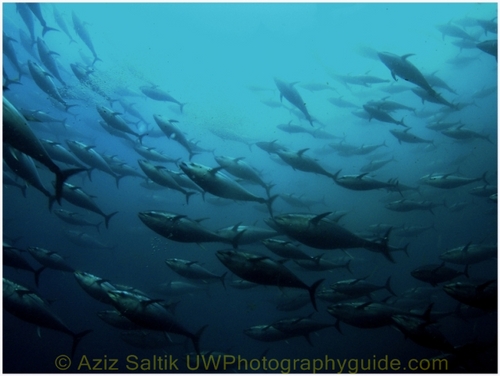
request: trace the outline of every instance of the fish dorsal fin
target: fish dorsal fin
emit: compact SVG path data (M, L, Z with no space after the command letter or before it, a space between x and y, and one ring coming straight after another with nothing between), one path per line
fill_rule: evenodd
M324 253L313 257L312 260L314 260L314 261L318 266L321 260L324 255Z
M300 82L301 81L297 81L290 83L289 86L292 87Z
M236 224L232 227L231 231L238 232L238 229L242 222L240 222Z
M297 154L300 158L305 151L309 150L309 148L305 148L300 150L297 152Z
M320 221L324 218L332 213L333 212L326 212L321 214L320 214L309 220L311 221L308 221L314 225L317 225L319 221Z
M409 57L415 55L414 53L409 53L411 54L406 54L402 56L401 57L402 60L405 60Z
M245 157L238 157L234 159L235 164L236 163L240 161L245 159Z
M210 174L214 175L219 171L225 168L221 166L218 167L215 167L210 169L209 172Z
M186 215L177 215L173 217L172 220L173 221L175 222L181 219L186 217Z
M362 180L361 179L368 174L368 172L366 173L364 173L357 176L356 179Z
M162 299L152 299L145 301L141 301L141 304L143 307L144 308L151 304L164 302L164 300Z

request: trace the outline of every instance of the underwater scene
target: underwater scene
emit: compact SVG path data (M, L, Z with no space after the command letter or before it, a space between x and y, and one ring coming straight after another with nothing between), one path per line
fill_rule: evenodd
M497 373L497 3L115 3L3 3L3 373Z

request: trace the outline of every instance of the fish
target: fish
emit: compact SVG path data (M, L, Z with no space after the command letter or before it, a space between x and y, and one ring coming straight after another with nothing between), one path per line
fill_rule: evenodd
M113 128L124 133L133 135L138 138L138 142L142 144L142 138L148 134L147 132L142 134L137 133L130 128L123 118L121 118L119 113L115 112L111 109L101 105L96 105L97 110L99 114L108 125Z
M192 162L181 162L179 166L186 175L205 191L210 193L216 196L235 200L246 201L254 201L259 203L266 204L270 213L272 212L271 205L277 195L272 196L267 199L259 197L248 191L239 184L221 172L223 168L221 166L213 168Z
M132 322L116 310L106 310L97 312L97 316L106 323L116 328L124 330L131 330L136 331L142 329L142 327Z
M424 139L409 132L411 128L408 128L403 131L402 131L398 129L393 129L389 130L392 135L397 139L400 144L403 142L410 143L423 143L434 144L434 140L430 140Z
M306 105L304 101L301 97L299 93L294 86L297 82L291 83L287 83L277 78L274 78L274 81L280 93L281 102L283 97L288 100L291 104L301 111L309 122L312 127L313 125L313 120L307 110Z
M328 271L336 269L345 268L351 273L350 265L351 259L347 260L347 262L341 263L338 261L327 260L323 258L324 254L323 254L307 259L294 259L293 262L303 268L307 270L314 271Z
M199 265L198 261L192 261L175 258L165 260L166 265L172 270L176 273L186 278L201 281L205 283L212 281L220 280L225 289L225 278L228 272L226 272L219 276L211 272Z
M2 184L12 186L20 189L23 196L24 197L26 198L26 191L28 186L26 182L25 182L21 184L17 183L16 178L9 173L5 171L2 173L3 177Z
M441 131L442 134L448 137L459 140L465 140L482 139L487 141L492 144L494 144L489 137L489 135L483 135L470 129L464 128L463 129L464 125L461 125L456 128L452 129L448 129Z
M476 187L469 190L469 194L480 197L489 197L492 195L497 193L497 186L486 184L485 185Z
M446 24L440 25L436 25L436 28L441 32L443 40L444 40L445 36L449 36L452 37L457 38L474 41L475 39L461 28L457 26L450 23Z
M71 353L72 358L80 341L93 330L87 330L77 333L69 329L63 321L50 310L49 304L42 299L39 295L27 288L21 285L15 283L4 277L3 280L3 308L8 312L22 320L36 325L64 333L72 337L73 341Z
M113 306L124 316L134 323L144 328L152 330L172 333L182 335L190 338L197 353L199 353L199 345L200 337L207 325L204 326L194 334L183 327L165 307L161 304L162 300L149 298L145 296L129 292L130 291L112 290L107 293L113 302Z
M393 324L397 329L403 333L405 337L410 339L417 344L429 348L439 350L446 353L455 353L455 348L445 337L439 330L437 325L432 323L427 319L426 319L404 315L393 315L392 318Z
M76 105L71 105L66 102L61 95L59 91L55 85L52 79L50 74L44 70L41 66L32 60L28 60L28 66L30 73L36 84L39 88L47 94L58 102L63 105L66 111Z
M112 291L118 288L112 284L107 280L86 272L76 270L73 274L79 286L90 296L96 300L105 304L112 305L113 303L107 292Z
M330 285L329 287L321 289L318 293L318 298L329 302L336 303L341 301L354 299L365 296L370 297L373 292L385 289L392 295L396 296L390 284L391 276L388 277L385 284L381 286L370 283L365 281L368 276L363 278L351 279L338 281Z
M348 175L338 176L341 170L340 170L335 173L333 178L336 183L341 186L348 189L355 190L360 190L389 189L393 189L397 190L398 182L397 180L390 180L386 182L379 181L371 178L365 178L368 172L358 175Z
M168 120L164 119L162 115L154 114L153 117L158 126L169 139L172 139L177 142L187 150L189 154L189 161L194 155L199 154L192 150L191 145L182 131L173 123L179 122L175 120Z
M100 233L99 225L103 222L95 223L90 222L84 218L81 214L73 212L63 209L54 209L54 214L65 222L71 224L79 226L89 226L96 227L97 231Z
M444 260L440 265L432 264L421 266L411 271L411 275L415 278L422 281L429 283L434 287L438 284L443 282L447 282L460 276L465 275L468 279L468 265L466 265L464 272L460 272L454 269L445 266Z
M71 230L64 230L63 233L72 243L81 247L94 250L99 249L114 250L116 247L116 245L109 245L103 242L99 239L97 237L93 236L81 231Z
M360 168L360 171L364 173L369 173L377 170L383 167L387 164L391 162L397 162L393 155L390 159L373 159L367 164L366 164Z
M408 54L401 56L396 55L388 52L379 52L378 56L381 61L391 72L392 77L396 81L396 76L397 76L422 88L432 94L435 92L434 90L427 81L424 76L412 63L408 61L408 57L415 55L413 54Z
M134 146L134 150L143 157L149 160L154 161L166 163L175 163L177 164L180 160L180 158L174 159L157 150L153 147L149 147L142 144L136 143Z
M318 205L323 204L321 205L327 206L324 197L319 201L318 200L314 200L308 199L303 197L304 195L297 196L292 193L290 194L282 193L278 195L282 199L288 204L295 207L299 207L308 208L308 210L311 206Z
M38 37L36 41L39 55L42 62L49 72L55 77L65 86L67 85L62 78L57 67L57 63L53 57L53 55L59 55L59 54L49 49L44 40Z
M496 311L498 303L497 300L497 279L493 280L489 280L483 283L459 282L451 283L443 286L443 290L449 295L460 302L470 306L482 309L486 311Z
M382 253L389 261L394 262L388 246L388 239L391 229L388 230L380 242L375 242L361 238L333 221L327 218L332 212L326 212L318 215L314 214L299 214L291 213L274 216L272 221L276 224L277 228L290 237L306 245L314 248L331 250L336 249L363 248L376 252Z
M341 108L359 108L359 106L351 102L341 98L344 98L341 96L337 98L333 97L328 98L328 101L335 106Z
M322 323L312 319L311 320L310 315L306 317L297 317L291 318L281 319L272 323L271 326L286 334L288 338L300 336L304 336L308 342L312 347L312 343L310 339L310 334L326 328L334 327L334 324L326 323Z
M53 5L53 15L54 19L61 30L67 35L70 40L70 44L72 43L76 43L71 34L61 13L60 13L55 5Z
M39 277L42 271L46 269L44 265L38 269L34 269L22 255L21 252L25 252L25 250L14 247L4 242L2 252L2 265L14 268L19 270L25 270L33 273L36 286L40 285L39 284Z
M42 164L56 175L55 190L55 199L60 203L62 195L62 190L63 184L67 178L85 170L80 168L65 170L61 170L52 160L49 156L41 143L31 129L24 118L14 106L3 96L3 142L9 145L23 153L28 155Z
M306 148L298 151L286 150L281 149L276 152L280 158L294 169L306 172L310 172L326 176L330 178L334 179L334 175L327 171L314 159L303 155L310 148Z
M31 43L35 43L35 37L34 24L33 13L29 8L27 3L16 3L16 10L19 15L20 15L28 30L30 34L31 39ZM4 49L5 47L5 42L4 44Z
M230 240L234 239L240 232L241 234L238 238L238 245L245 244L249 244L259 242L265 239L280 235L277 231L258 227L254 226L248 226L237 224L236 225L223 228L214 232L221 236L226 237Z
M244 251L230 249L228 250L220 250L216 252L217 258L230 270L238 276L248 281L263 285L272 285L282 288L286 287L304 289L308 291L313 307L317 311L315 296L315 292L317 288L324 280L323 278L308 286L297 277L287 268L280 263L268 257Z
M438 204L431 201L417 201L406 199L400 199L402 200L393 201L386 204L384 208L394 211L404 212L416 210L427 210L434 214L433 209L439 206L444 206L444 204Z
M487 53L489 55L494 56L496 61L498 61L498 40L494 39L489 39L491 40L486 40L477 44L476 43L476 47L482 51Z
M49 199L49 211L51 210L54 199L54 197L45 187L38 173L38 170L32 158L25 154L5 144L3 152L3 159L6 164L15 174L23 179L33 187L39 191Z
M484 172L483 175L477 178L467 178L450 174L446 174L442 175L438 174L432 174L423 176L420 180L421 183L427 185L438 188L445 189L452 189L480 181L484 181L487 185L489 183L486 179L487 172Z
M153 86L142 86L139 88L143 94L150 98L154 100L161 101L172 102L179 105L180 110L181 114L183 111L183 107L184 107L186 103L181 103L166 92L158 88L159 87L155 85Z
M74 273L75 269L66 262L58 253L39 247L28 247L27 250L35 260L36 260L45 267L48 268L61 271L66 272Z
M391 101L386 99L387 97L381 100L377 101L370 101L366 103L369 106L377 108L382 111L389 112L391 112L401 110L405 110L413 112L417 111L414 107L410 107L397 102Z
M83 162L88 165L99 170L104 172L114 178L118 189L119 185L119 181L123 177L116 174L110 167L103 157L98 153L94 150L94 146L87 145L79 141L70 140L66 140L66 143L71 151Z
M41 5L40 3L36 3L32 2L34 3L26 3L27 6L39 21L42 26L43 30L42 31L42 36L43 36L49 31L58 31L60 30L47 26L47 25L42 13Z
M159 165L155 166L147 160L138 160L139 165L147 177L157 184L167 187L171 189L176 190L184 194L186 199L186 204L189 204L189 198L196 192L190 192L181 187L177 182L171 175L165 167Z
M455 104L450 102L445 99L439 94L435 92L434 93L430 93L427 91L421 88L412 88L411 91L419 97L421 98L423 104L427 101L433 103L445 105L454 110L458 110L459 108L459 104Z
M243 333L253 339L266 342L272 342L281 340L285 340L292 337L292 336L273 327L272 325L267 324L265 325L257 325L244 329Z
M390 116L387 112L379 109L379 108L369 105L365 104L364 106L363 104L363 109L367 112L369 116L368 118L369 122L373 118L382 122L391 123L404 126L404 127L408 127L404 122L402 118L400 121L396 120Z
M4 30L3 35L3 53L10 61L17 71L18 73L18 77L16 80L12 80L12 82L19 81L19 80L24 73L18 60L17 55L14 49L11 44L12 41L16 41L13 38L8 36Z
M201 226L198 221L193 220L184 215L172 213L164 211L145 211L138 214L140 220L153 231L166 238L173 241L188 243L219 242L232 244L236 246L239 237L241 233L235 235L234 239L229 239L219 235Z
M261 149L265 151L270 154L274 154L278 151L287 149L286 147L278 143L277 140L274 140L270 142L263 142L265 141L257 142L256 141L256 145Z
M110 219L119 212L117 211L106 215L96 204L93 200L93 196L90 195L85 192L79 187L68 183L64 183L63 188L62 197L69 202L75 205L93 212L103 217L105 221L105 227L108 228Z
M244 161L245 157L240 157L236 158L225 156L213 156L217 163L233 176L253 182L265 188L269 196L269 187L262 179L256 169Z
M288 259L303 259L307 260L313 258L300 250L297 246L292 243L288 241L276 239L268 238L270 239L265 239L260 242L268 249L275 254L281 257Z
M92 40L88 31L83 23L74 12L72 12L72 16L73 26L76 33L89 49L92 53L94 58L92 65L93 65L98 61L103 61L97 56Z
M181 281L171 281L162 283L153 287L151 291L157 293L169 296L183 296L190 295L194 293L202 292L209 293L208 287L208 283L195 283L197 284Z
M474 264L489 260L497 257L497 245L491 245L473 244L470 242L464 246L456 247L448 250L440 254L439 258L444 261L455 264L464 265Z
M444 89L456 95L457 95L457 92L447 84L447 83L437 76L436 77L436 72L432 72L434 73L424 75L425 78L430 85L434 87L439 87Z
M70 67L73 73L79 81L83 86L88 88L104 98L110 103L117 101L113 99L101 88L99 80L94 78L91 76L94 71L92 68L85 67L77 63L75 64L71 63Z

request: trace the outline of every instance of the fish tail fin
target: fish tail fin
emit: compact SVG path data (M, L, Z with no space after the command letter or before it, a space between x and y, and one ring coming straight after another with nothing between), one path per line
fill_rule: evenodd
M142 141L143 137L149 134L149 132L147 132L142 134L141 134L137 136L140 144L142 145Z
M58 170L56 173L55 194L55 198L60 205L61 201L63 186L64 182L71 176L78 173L86 170L87 169L80 168L76 168L74 169L62 170ZM49 208L51 207L50 202L50 197L49 200Z
M50 31L59 31L58 29L47 26L44 26L42 32L42 36L45 36L46 33Z
M90 329L79 333L73 334L73 341L71 353L71 358L73 357L77 347L82 338L91 332L93 331Z
M226 272L224 273L220 276L220 278L221 282L224 288L225 289L226 289L225 280L225 278L227 274L227 272Z
M387 231L379 244L379 249L382 253L390 262L395 263L395 262L390 252L390 250L388 244L389 239L389 235L392 230L392 227L387 230Z
M105 226L107 230L109 227L109 221L114 215L118 213L118 211L116 211L112 213L107 215L104 215L105 221Z
M69 109L73 107L80 106L77 104L64 104L65 110L67 113Z
M97 61L101 61L102 63L102 59L101 59L96 55L94 55L94 59L92 63L92 66L94 66L94 65Z
M318 311L317 307L316 302L315 294L316 290L320 284L324 281L324 278L322 278L311 285L308 289L309 294L310 296L311 302L315 310Z
M195 192L187 192L185 193L186 199L186 204L189 204L189 198L193 195L197 193Z
M391 278L391 276L389 276L386 282L384 287L385 287L386 290L394 296L397 296L392 289L390 284Z
M195 350L197 354L200 354L199 343L201 335L203 332L208 326L209 325L205 325L200 329L193 335L192 335L191 339L193 343Z
M46 269L46 266L42 266L42 267L34 271L34 275L35 283L38 288L39 285L39 278L42 271Z
M115 178L117 188L119 188L119 183L120 179L124 177L124 175L116 175L114 176Z
M268 208L269 212L272 218L273 216L272 205L274 201L279 195L275 194L277 195L270 196L268 200L266 200L266 204Z

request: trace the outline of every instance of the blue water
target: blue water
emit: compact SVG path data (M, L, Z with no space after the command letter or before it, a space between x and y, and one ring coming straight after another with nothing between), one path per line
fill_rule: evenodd
M423 264L440 264L439 253L471 243L497 244L496 202L469 194L470 189L486 184L480 181L453 189L441 189L419 184L420 177L434 173L476 178L486 172L488 184L497 185L497 92L481 98L476 93L497 84L497 63L494 57L476 48L460 49L452 43L459 38L442 35L435 26L455 22L478 42L497 38L496 34L463 22L469 19L493 20L497 13L496 3L425 4L99 4L40 4L47 25L59 29L53 14L57 8L75 43L63 31L50 31L42 36L42 24L33 16L35 38L42 37L54 54L67 88L66 103L78 105L66 112L54 104L32 79L26 64L30 60L38 61L36 43L31 54L20 42L20 31L29 32L14 4L3 4L4 33L15 40L11 43L22 69L21 85L9 84L4 96L19 109L43 111L67 124L29 122L38 137L66 144L65 139L92 145L100 154L115 155L140 172L137 160L142 159L128 143L102 130L96 104L112 107L105 97L80 84L69 65L76 63L92 68L91 76L108 98L130 101L146 122L126 113L118 101L111 104L138 133L151 132L142 142L180 161L188 161L188 153L182 146L160 133L152 114L175 120L188 139L209 151L196 154L191 161L212 167L218 166L212 155L243 157L272 188L271 194L291 194L322 203L306 208L294 208L278 197L273 204L273 213L348 211L339 224L365 237L370 224L434 226L423 234L409 239L390 235L389 245L400 248L409 243L408 255L398 251L392 264L381 255L360 248L350 249L352 271L310 272L288 261L285 265L308 285L324 277L323 288L339 280L368 277L367 281L381 286L392 275L392 286L398 296L410 288L432 287L409 274ZM47 198L30 186L25 197L16 187L3 185L3 240L21 249L36 245L58 253L73 267L115 283L135 287L160 300L170 298L150 292L155 285L171 280L183 280L163 263L168 257L199 261L207 269L219 275L229 270L215 257L215 251L231 247L221 243L181 243L167 240L146 227L136 215L143 210L162 210L204 220L200 224L213 230L239 223L267 228L265 204L224 200L230 205L216 206L196 193L187 204L183 195L173 190L151 191L141 186L142 178L123 177L118 190L112 177L95 169L91 182L83 173L67 180L92 195L104 213L120 212L110 220L109 228L76 227L65 223L47 210ZM301 337L275 342L259 342L244 335L243 330L254 325L270 324L281 318L306 316L314 312L310 303L296 312L279 312L275 307L277 299L294 291L270 286L241 291L215 283L205 292L171 298L179 302L175 316L191 333L208 324L199 344L202 351L219 351L248 360L266 357L278 363L285 359L304 361L323 358L376 360L386 357L406 363L411 359L425 359L440 355L440 351L418 345L390 326L374 329L361 329L341 323L342 334L332 327L311 334L312 347ZM194 349L192 345L140 350L120 340L120 330L101 322L95 312L111 308L87 296L71 274L45 269L36 289L32 273L5 267L3 276L31 289L51 302L50 309L73 331L94 330L80 342L68 372L91 372L83 359L116 359L119 372L128 372L126 357L133 355L146 360L167 354L178 360L180 371L189 372L183 356ZM292 150L309 149L306 153L332 174L341 169L340 175L355 175L372 159L396 159L369 175L383 182L396 177L403 185L420 186L420 194L403 192L405 198L445 203L431 211L396 212L385 209L385 204L403 197L383 190L355 191L342 188L326 176L295 170L257 147L254 142L275 140ZM388 68L378 58L366 57L365 50L386 51L398 55L415 54L407 59L424 74L435 73L456 92L435 88L449 103L465 105L442 119L447 122L462 122L466 128L488 137L459 142L424 126L433 119L420 116L425 111L437 116L445 106L423 101L409 90L392 95L382 90L394 81ZM3 314L3 372L60 372L54 364L58 355L70 353L71 337ZM410 127L409 131L434 144L402 144L388 131L403 126L358 118L351 108L336 107L327 100L339 97L354 104L359 111L366 102L386 98L416 109L390 114ZM439 329L454 347L471 342L486 344L496 341L496 313L484 313L467 321L451 316L441 319ZM313 128L284 97L282 107L271 107L263 102L281 100L273 77L294 83L313 119ZM68 229L85 231L115 249L98 249L74 245L63 232ZM497 277L495 258L469 266L470 281L480 283ZM329 144L373 145L385 142L386 146L366 156L340 156ZM495 371L497 352L489 347L482 358L472 360L465 372ZM291 122L307 129L321 129L336 137L323 140L304 133L289 135L275 126ZM454 311L457 302L444 293L440 284L429 297L435 311ZM182 112L177 104L149 99L138 88L155 85L185 105ZM94 55L73 29L72 12L84 23L99 59L92 65ZM365 86L341 83L338 76L374 76L388 81ZM318 310L311 318L331 325L337 320L327 313L329 303L318 300ZM299 248L313 257L324 252L327 259L347 258L341 250L318 250L303 245ZM81 213L91 222L100 222L103 218L62 200L62 208ZM51 192L54 175L38 165L43 185ZM4 54L4 71L11 80L18 76L18 70ZM240 248L278 258L258 242ZM327 85L335 90L310 91L301 86L310 83ZM265 190L257 185L243 184L253 194L265 198ZM226 372L266 372L227 365ZM457 202L465 202L463 211L453 212L446 208ZM379 290L371 296L379 302L390 294ZM28 254L23 255L35 269L40 265ZM172 335L173 340L184 343L185 337ZM428 305L426 301L416 304L421 311ZM291 371L313 372L306 366ZM178 166L170 163L163 166L176 171ZM460 272L464 266L447 264ZM227 132L225 137L216 136L213 132ZM134 95L124 94L122 88L129 89Z

